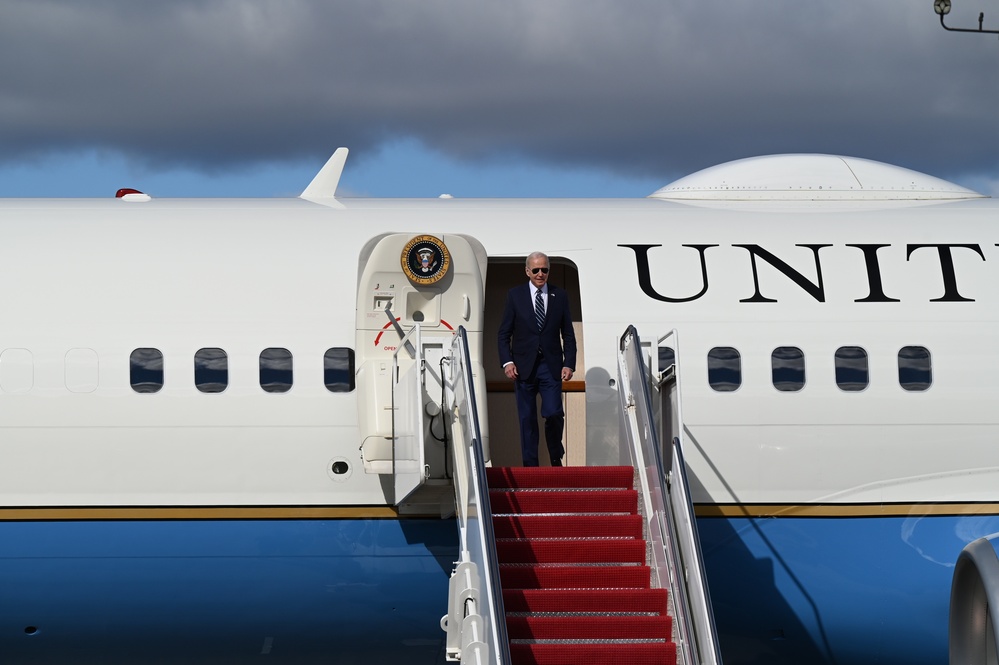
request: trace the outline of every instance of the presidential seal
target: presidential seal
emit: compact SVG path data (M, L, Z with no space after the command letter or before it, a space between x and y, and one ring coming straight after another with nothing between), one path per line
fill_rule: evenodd
M450 267L450 255L446 246L440 239L430 235L422 235L414 238L407 243L401 254L401 263L403 271L412 283L419 285L431 285L442 279L447 273Z

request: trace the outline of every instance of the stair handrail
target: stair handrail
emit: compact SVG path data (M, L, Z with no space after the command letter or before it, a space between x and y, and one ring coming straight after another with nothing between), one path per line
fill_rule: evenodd
M629 326L621 338L618 356L619 390L622 418L633 462L639 471L639 480L655 565L659 571L665 569L674 610L678 639L678 662L682 665L722 665L711 605L682 453L682 424L678 436L673 438L667 452L670 457L664 462L649 387L649 368L642 355L641 341L635 326ZM678 364L675 360L673 378L678 379Z
M671 338L674 351L673 371L659 380L660 398L663 385L673 383L669 404L676 415L677 427L669 442L671 461L667 475L667 482L674 513L674 524L678 523L677 540L686 569L687 584L694 590L689 596L696 619L695 627L703 657L704 652L713 654L713 661L705 659L701 662L722 662L705 568L700 543L692 495L690 490L685 459L683 451L685 438L681 391L680 350L677 330L673 329L658 339L657 347Z
M453 339L449 359L445 364L446 409L451 418L453 477L460 542L459 560L456 564L450 581L448 614L441 619L441 626L447 633L447 660L479 664L508 665L511 661L500 582L481 433L466 330L460 325Z

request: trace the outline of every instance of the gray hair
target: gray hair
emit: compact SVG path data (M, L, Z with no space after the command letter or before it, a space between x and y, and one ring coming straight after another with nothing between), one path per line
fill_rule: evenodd
M543 258L548 266L550 267L550 260L548 256L544 253L539 251L535 251L528 255L525 261L525 267L530 267L530 262L535 259Z

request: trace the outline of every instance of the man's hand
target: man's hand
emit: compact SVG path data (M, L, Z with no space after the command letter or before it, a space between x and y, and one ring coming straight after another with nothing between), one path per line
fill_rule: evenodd
M510 363L503 367L506 377L512 380L517 378L518 372L515 363Z
M572 369L564 367L561 372L561 378L563 382L571 380L574 373Z

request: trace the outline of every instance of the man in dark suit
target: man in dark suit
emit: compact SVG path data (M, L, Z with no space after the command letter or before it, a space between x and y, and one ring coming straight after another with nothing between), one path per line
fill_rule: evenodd
M576 344L567 295L564 290L547 284L550 262L545 254L536 251L527 258L526 274L529 281L509 291L498 335L499 358L507 378L514 379L524 466L538 466L539 436L536 397L540 392L542 404L541 414L545 419L545 437L552 465L562 467L564 415L562 404L562 381L570 380L575 370Z

